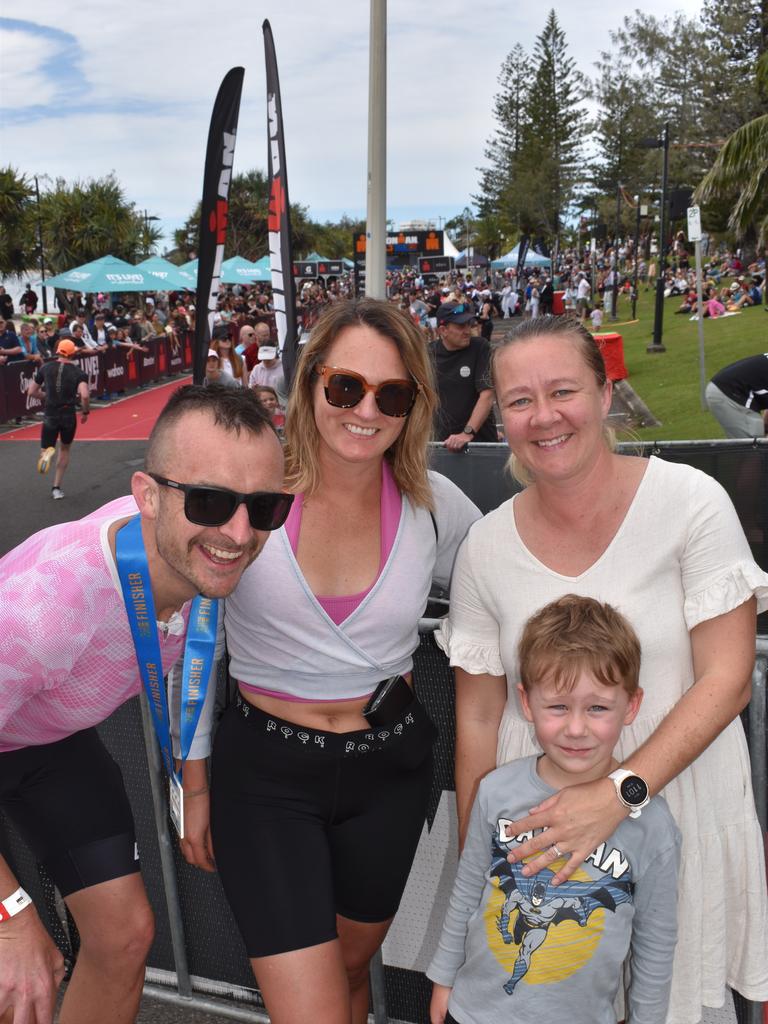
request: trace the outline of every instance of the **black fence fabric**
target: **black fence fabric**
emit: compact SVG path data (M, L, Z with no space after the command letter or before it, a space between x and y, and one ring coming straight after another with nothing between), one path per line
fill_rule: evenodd
M457 861L456 820L453 773L453 755L455 732L453 678L446 659L429 634L422 636L413 668L417 692L439 730L433 787L424 829L402 904L383 948L389 1018L409 1022L428 1021L429 984L423 974L436 945ZM190 973L237 987L254 988L247 957L216 875L209 875L188 866L176 850L178 886ZM157 838L155 832L139 703L135 698L99 727L102 737L122 770L135 819L145 882L156 917L157 934L148 965L173 972L174 966ZM768 569L768 443L728 442L690 445L678 444L647 447L644 453L694 465L721 481L734 501L756 560ZM474 447L466 456L434 449L433 467L453 479L485 512L496 506L517 489L503 468L508 454L503 445ZM65 954L71 956L70 940L77 941L59 921L53 889L10 824L0 816L0 850L9 860ZM219 680L220 704L227 701L227 686L223 671Z

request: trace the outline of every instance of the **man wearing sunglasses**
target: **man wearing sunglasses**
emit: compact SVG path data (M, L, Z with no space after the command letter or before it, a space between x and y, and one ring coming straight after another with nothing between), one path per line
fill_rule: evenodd
M442 441L445 447L453 451L462 451L469 442L496 442L497 434L493 413L493 393L489 371L490 347L486 339L472 335L477 320L473 303L468 298L461 302L444 302L437 310L438 339L429 345L434 362L440 403L435 417L435 440Z
M256 398L248 390L190 386L176 391L158 419L147 446L146 469L132 475L132 498L120 498L79 521L39 532L0 560L0 602L5 611L0 646L0 804L54 880L77 924L82 947L59 1014L62 1024L128 1024L135 1019L143 984L145 959L153 938L153 918L141 878L131 812L120 775L94 728L141 689L138 645L126 614L129 606L155 645L161 665L150 661L157 682L183 655L192 599L199 594L216 599L230 594L269 536L286 518L293 497L283 493L283 455L277 436ZM0 856L0 1019L50 1024L64 962L8 864ZM212 852L208 830L205 761L210 745L210 714L215 687L210 685L183 764L185 831L181 850L190 862L212 871ZM131 594L122 587L128 535L138 551L142 575L126 574ZM172 723L173 756L179 758L178 723Z

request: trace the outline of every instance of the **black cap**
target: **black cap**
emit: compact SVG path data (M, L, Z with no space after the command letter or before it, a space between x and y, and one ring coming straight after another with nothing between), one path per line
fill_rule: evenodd
M469 302L458 303L456 302L447 302L439 306L436 316L438 323L450 323L462 325L472 322L476 320L476 313L474 305Z
M230 338L230 331L228 325L222 324L214 327L211 336L212 340L222 339Z

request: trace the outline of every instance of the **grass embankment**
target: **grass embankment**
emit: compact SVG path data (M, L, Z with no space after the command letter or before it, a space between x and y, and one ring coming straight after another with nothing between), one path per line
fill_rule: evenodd
M697 322L689 320L689 314L674 315L682 300L679 296L664 299L663 342L665 353L647 354L646 349L653 339L654 293L641 287L637 309L638 323L623 324L631 315L631 305L628 298L620 296L618 309L619 325L614 329L623 336L625 360L631 386L661 423L659 427L637 428L634 434L644 440L677 440L723 438L724 434L718 422L701 406L698 329ZM768 350L768 316L762 306L748 308L735 316L703 321L706 381L721 368L739 359ZM607 316L601 334L614 330Z

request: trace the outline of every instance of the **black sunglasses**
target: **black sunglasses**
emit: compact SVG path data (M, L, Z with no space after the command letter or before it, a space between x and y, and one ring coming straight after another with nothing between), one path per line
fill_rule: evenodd
M255 492L246 494L212 486L179 483L150 472L150 477L159 484L184 492L184 510L186 518L196 525L212 527L222 526L232 518L240 504L246 504L251 528L264 531L274 531L284 524L294 499L294 495L276 492Z
M422 387L415 380L399 379L386 380L377 385L369 384L363 376L353 371L327 365L317 366L317 372L323 382L326 401L332 406L339 408L351 408L359 404L367 392L373 392L378 409L386 416L401 418L408 416Z

